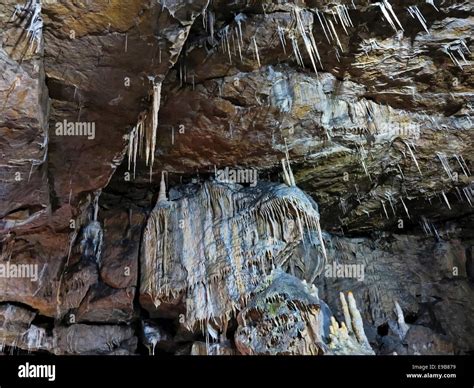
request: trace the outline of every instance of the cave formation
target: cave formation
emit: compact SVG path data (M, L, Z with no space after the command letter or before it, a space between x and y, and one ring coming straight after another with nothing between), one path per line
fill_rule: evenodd
M112 355L411 355L472 354L474 350L474 211L472 111L473 95L472 43L474 12L469 1L333 0L252 1L196 0L77 0L1 0L0 11L0 354Z

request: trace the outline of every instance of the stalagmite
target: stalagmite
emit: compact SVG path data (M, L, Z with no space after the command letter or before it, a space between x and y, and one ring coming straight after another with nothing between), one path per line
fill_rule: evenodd
M160 184L159 196L158 197L157 203L161 205L162 204L168 202L168 200L166 194L166 193L165 172L162 172Z
M286 165L286 161L285 159L281 159L282 169L283 167L284 180L285 184L289 186L292 186L292 184Z
M343 312L346 327L349 333L353 331L352 328L351 318L349 310L345 296L343 292L340 292L340 300Z
M370 346L364 331L362 318L358 309L356 305L356 302L352 293L353 292L348 292L348 301L349 309L352 319L352 328L359 342L365 344L370 348Z
M400 339L404 339L407 333L409 328L407 324L405 322L405 317L404 317L402 308L400 306L396 300L395 303L395 313L397 314L398 332Z

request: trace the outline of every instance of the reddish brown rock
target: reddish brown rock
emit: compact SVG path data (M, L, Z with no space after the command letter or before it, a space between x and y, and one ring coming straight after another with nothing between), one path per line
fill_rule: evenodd
M145 215L137 210L130 210L129 212L123 211L106 212L103 214L104 234L104 244L101 261L100 277L109 287L117 288L137 287L137 277L138 259L141 235L145 219Z
M135 288L121 289L114 289L100 283L91 287L76 312L76 322L97 323L122 324L130 322L134 316L134 309L133 302L135 294Z
M137 344L137 339L134 335L134 331L132 327L128 326L106 325L97 326L79 324L66 327L60 327L54 330L55 345L54 352L59 355L129 355L135 352Z

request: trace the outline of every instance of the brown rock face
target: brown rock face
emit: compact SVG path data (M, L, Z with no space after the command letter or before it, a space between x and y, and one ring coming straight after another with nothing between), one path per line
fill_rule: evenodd
M127 212L108 212L104 217L105 230L104 237L103 257L101 261L100 276L104 283L111 287L118 289L123 289L137 285L137 272L138 263L136 259L138 257L142 227L145 221L145 215L141 212L131 209Z
M268 354L351 353L342 323L347 319L340 307L340 292L354 291L369 344L363 353L400 354L454 354L474 352L474 229L474 168L472 43L474 14L471 2L463 0L443 1L389 0L392 9L364 0L225 1L221 0L55 0L2 0L0 12L0 352L47 352L57 354L128 354L158 352L178 354ZM253 292L275 266L318 288L322 331L311 335L313 320L304 309L292 310L289 296L282 294L279 309L250 307L259 297ZM258 184L287 182L293 174L296 186L314 200L323 233L307 245L299 212L282 207L265 210L267 189L242 201L235 199ZM194 194L217 181L241 188L189 207ZM146 224L156 223L155 261L144 263ZM169 203L169 218L155 217L157 197ZM241 214L264 218L268 223L235 223ZM296 319L285 332L279 322L289 315ZM256 180L242 179L238 172L256 174ZM265 258L265 269L256 262L256 256ZM303 340L295 333L305 324ZM161 289L160 299L149 290ZM165 188L159 195L161 174ZM331 308L338 322L330 322ZM328 254L322 261L323 242ZM168 263L172 280L165 277Z
M125 326L109 326L105 325L99 326L94 326L77 324L67 327L63 327L56 329L54 333L55 341L55 353L61 355L61 354L72 355L88 355L92 354L109 355L126 355L135 353L137 342L137 338L133 336L133 328Z

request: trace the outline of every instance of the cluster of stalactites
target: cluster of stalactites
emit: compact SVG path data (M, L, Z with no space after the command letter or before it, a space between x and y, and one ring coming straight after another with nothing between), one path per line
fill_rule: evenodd
M186 302L186 325L193 328L196 322L205 329L210 321L219 326L226 322L243 307L254 288L271 269L281 265L281 260L288 260L286 249L295 244L306 240L322 252L320 260L326 260L326 252L319 223L319 213L306 195L297 188L274 184L265 194L238 189L235 185L206 182L196 195L171 202L165 201L162 195L150 216L145 230L143 244L141 293L149 296L157 308L163 301L176 298L184 293Z
M349 8L344 5L337 5L331 8L328 16L324 13L316 9L306 10L295 4L289 3L291 9L292 19L289 25L285 27L278 24L277 29L277 34L280 40L284 53L287 54L287 48L291 44L291 50L296 61L301 67L305 67L302 53L300 49L300 42L302 42L309 59L310 59L313 70L317 73L317 62L323 69L323 64L316 44L316 40L313 34L313 17L312 13L316 15L319 21L325 36L329 43L334 45L336 49L336 55L339 60L339 55L338 51L343 52L343 47L339 38L335 25L340 25L346 34L349 34L348 29L354 26L349 14ZM262 65L257 33L248 40L249 47L246 51L242 27L247 18L245 14L239 13L234 20L235 26L227 25L219 31L218 35L220 39L220 48L228 57L229 63L233 63L233 55L237 56L242 63L244 53L248 51L252 52L253 58L257 63L259 68ZM210 40L212 44L216 41L214 26L215 21L213 13L209 13L208 23L206 23L206 27L210 34Z
M142 112L139 116L137 124L132 130L129 136L128 159L128 168L130 171L133 165L133 176L135 179L137 161L139 157L144 158L147 166L149 166L150 180L151 182L157 141L157 132L159 121L159 113L161 98L162 81L153 82L152 97L152 104L150 112Z
M25 30L26 28L26 37L28 45L28 52L33 51L33 53L37 53L41 46L42 33L43 27L43 20L41 14L42 8L40 0L28 0L25 5L16 5L12 16L12 20L20 20L20 22L26 21Z

